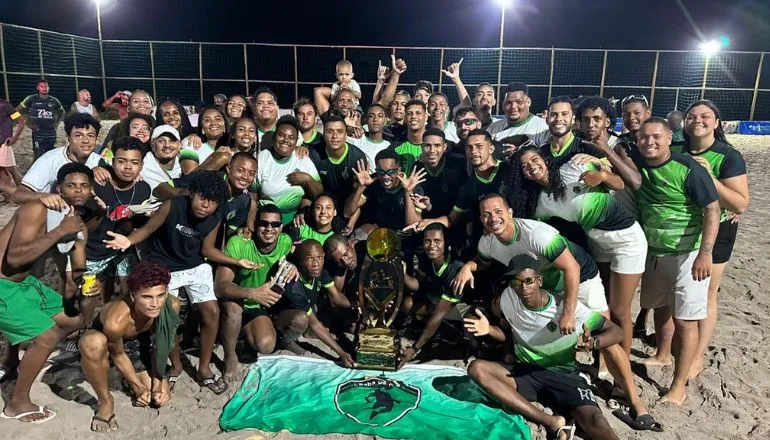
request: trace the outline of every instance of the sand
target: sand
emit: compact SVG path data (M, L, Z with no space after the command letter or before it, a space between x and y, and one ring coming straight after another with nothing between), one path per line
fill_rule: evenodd
M698 440L705 439L766 439L770 433L770 424L766 419L770 406L770 349L767 340L770 335L770 295L761 287L770 285L770 235L763 231L762 224L770 218L770 177L763 171L770 166L770 137L758 137L731 135L730 140L743 154L748 164L752 198L750 209L742 218L734 255L724 278L719 299L720 318L713 343L708 352L704 372L689 384L687 401L682 407L654 406L660 388L669 384L673 373L672 367L649 368L634 364L637 385L643 399L666 429L664 433L635 432L613 417L602 401L600 405L610 423L622 439ZM202 390L187 374L181 377L169 405L159 410L133 408L127 395L120 391L113 391L120 430L109 435L89 432L90 419L96 402L93 391L86 382L73 355L60 354L52 357L51 364L32 388L32 400L49 406L59 413L55 419L43 425L32 425L0 420L2 438L19 440L92 439L201 439L214 437L223 439L310 438L316 436L299 436L286 432L275 434L252 431L218 435L217 419L232 390L221 396L215 396L207 390ZM22 172L28 168L32 157L28 131L14 149ZM1 205L0 210L0 225L4 225L13 213L14 205ZM635 340L632 361L644 357L647 347ZM326 435L323 439L374 438L369 436ZM9 396L9 385L2 385L2 398ZM53 271L49 270L46 280L51 284ZM117 386L119 379L113 370L113 381ZM110 122L101 133L106 134ZM542 430L535 436L542 438Z

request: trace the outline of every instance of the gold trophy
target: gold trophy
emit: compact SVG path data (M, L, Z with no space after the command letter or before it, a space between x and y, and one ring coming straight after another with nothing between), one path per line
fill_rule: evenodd
M367 255L362 265L359 283L359 303L361 308L363 329L358 332L358 345L356 355L357 368L384 370L392 371L396 369L399 350L396 332L391 326L399 311L402 302L404 277L402 260L400 256L400 240L393 230L386 228L379 228L372 232L367 239Z

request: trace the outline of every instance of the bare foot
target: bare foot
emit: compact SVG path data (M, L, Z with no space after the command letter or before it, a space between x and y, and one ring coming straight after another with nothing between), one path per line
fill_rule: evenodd
M660 358L656 355L646 359L641 360L641 363L648 366L664 366L671 365L673 361L671 355L666 358Z
M671 404L675 405L680 406L686 401L687 397L686 391L680 392L675 392L670 390L658 400L658 403L666 405Z
M704 369L704 363L702 358L694 360L691 366L690 371L688 376L688 380L691 380L696 378L701 374Z
M95 432L108 432L118 430L118 425L115 419L114 408L114 401L111 395L110 395L109 399L99 403L97 410L92 420L90 429Z
M239 381L243 378L241 373L240 364L237 359L234 355L233 357L226 357L224 363L224 379L229 383L231 383Z
M551 433L555 433L564 427L567 423L565 418L561 416L553 416L553 422L547 426L546 425L547 430ZM568 438L567 432L560 432L557 438L561 440L564 440Z

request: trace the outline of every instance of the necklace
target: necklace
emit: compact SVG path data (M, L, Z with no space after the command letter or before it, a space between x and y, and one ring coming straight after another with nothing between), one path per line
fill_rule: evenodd
M112 187L113 191L118 202L118 205L130 205L133 201L133 200L135 193L136 185L135 182L132 186L132 192L129 200L128 203L123 203L120 199L118 192L113 183Z

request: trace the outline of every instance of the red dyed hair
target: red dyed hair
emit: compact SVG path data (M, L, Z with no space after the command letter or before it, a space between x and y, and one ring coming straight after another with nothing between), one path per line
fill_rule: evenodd
M140 290L161 285L168 285L170 281L170 271L164 266L157 263L146 261L142 261L133 267L127 279L127 284L130 292L137 292Z

